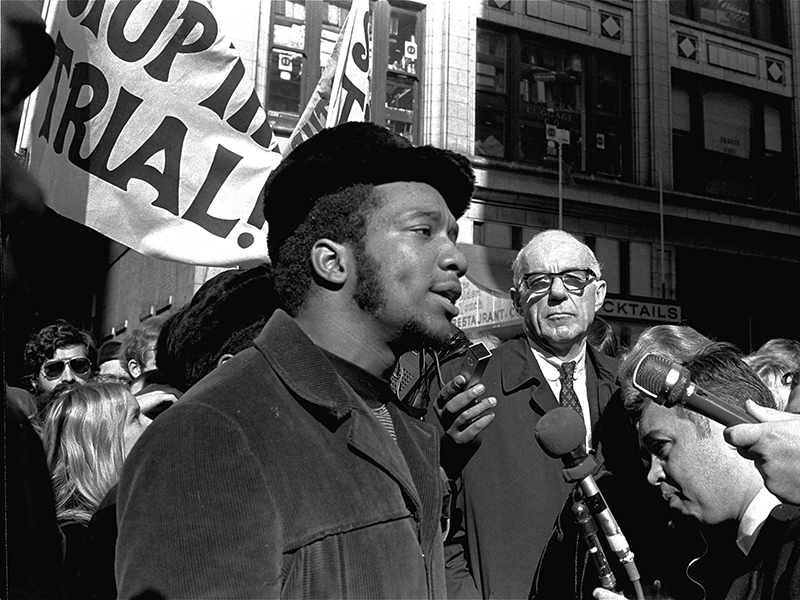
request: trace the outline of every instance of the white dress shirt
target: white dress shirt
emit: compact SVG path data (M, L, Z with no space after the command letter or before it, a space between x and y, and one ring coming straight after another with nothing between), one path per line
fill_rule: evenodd
M748 555L754 544L763 525L773 508L781 503L779 499L766 489L766 487L762 487L758 494L755 496L746 510L739 524L736 542L741 551L746 555Z
M591 417L587 389L586 362L586 340L582 344L578 355L573 359L576 365L573 377L575 391L578 397L583 414L583 418L586 431L585 441L587 450L591 448ZM545 354L538 349L531 347L534 356L555 397L559 399L561 388L560 378L561 374L560 367L563 362L568 362L551 355Z

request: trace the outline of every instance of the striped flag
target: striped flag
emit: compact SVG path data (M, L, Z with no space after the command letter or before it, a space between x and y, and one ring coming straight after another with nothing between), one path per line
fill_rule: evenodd
M348 121L368 121L370 112L371 50L369 30L371 14L369 0L353 0L349 12L327 64L313 94L292 133L284 149L285 156L294 148L323 129Z
M45 19L56 46L56 62L28 106L20 141L30 159L30 169L44 190L49 205L60 214L84 224L145 255L196 265L233 266L253 260L267 260L266 226L258 197L268 176L281 159L269 122L239 54L221 30L207 0L70 2L50 0L45 3Z

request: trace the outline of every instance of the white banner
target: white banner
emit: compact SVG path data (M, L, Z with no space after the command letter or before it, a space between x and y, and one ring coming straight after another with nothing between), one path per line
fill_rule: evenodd
M285 156L298 145L324 128L351 121L368 121L370 112L371 49L369 30L371 18L369 0L354 0L327 64L313 94L296 125L284 150Z
M54 210L146 255L197 265L232 266L251 260L267 260L266 231L259 195L268 175L281 159L264 111L237 51L220 30L206 0L68 0L50 1L44 10L49 32L56 43L56 61L30 103L20 144L28 149L31 171L43 186L48 203Z

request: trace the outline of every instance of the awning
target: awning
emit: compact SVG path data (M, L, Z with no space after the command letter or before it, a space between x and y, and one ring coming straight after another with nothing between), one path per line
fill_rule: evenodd
M516 314L509 293L512 283L511 262L516 255L514 251L486 247L469 244L458 244L468 258L469 266L466 276L462 280L462 295L457 304L460 310L459 316L452 323L466 332L478 329L491 329L513 325L521 325L521 318Z
M467 257L469 267L466 277L479 288L499 294L507 297L513 282L511 264L518 252L511 250L463 243L458 245Z

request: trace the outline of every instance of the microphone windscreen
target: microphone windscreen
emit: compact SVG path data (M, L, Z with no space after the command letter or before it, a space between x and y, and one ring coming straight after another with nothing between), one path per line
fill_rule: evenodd
M538 422L535 428L535 437L545 453L554 458L559 458L570 453L578 448L585 442L586 430L583 419L575 410L565 407L557 407L547 412Z
M633 376L633 384L637 389L654 398L655 398L663 391L667 376L673 365L667 360L653 354L646 354L639 362L636 366Z

